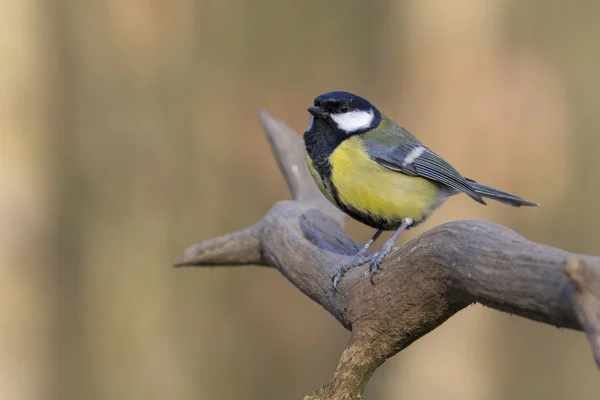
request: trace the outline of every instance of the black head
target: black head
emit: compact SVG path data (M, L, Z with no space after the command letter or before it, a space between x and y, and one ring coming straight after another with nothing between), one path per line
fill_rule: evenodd
M381 120L381 116L376 107L372 105L369 101L359 96L347 92L337 91L323 94L314 99L314 105L308 108L309 113L313 115L314 119L320 122L325 122L335 130L340 131L348 135L362 133L374 128L378 126Z

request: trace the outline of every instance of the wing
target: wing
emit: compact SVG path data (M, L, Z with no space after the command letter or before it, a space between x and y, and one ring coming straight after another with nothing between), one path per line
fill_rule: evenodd
M437 182L459 191L465 193L479 203L486 204L483 199L460 173L434 152L417 142L398 145L391 145L378 141L366 140L365 145L366 149L372 159L383 167L411 176L417 176L429 179Z

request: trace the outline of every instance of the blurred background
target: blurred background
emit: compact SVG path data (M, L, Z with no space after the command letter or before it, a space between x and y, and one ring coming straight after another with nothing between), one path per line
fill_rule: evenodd
M406 238L453 219L485 219L502 223L536 241L578 252L599 254L600 146L600 51L600 1L469 0L333 1L219 0L0 0L0 399L300 399L331 377L349 335L336 321L274 271L262 268L172 269L171 262L187 246L255 223L277 200L290 198L256 118L261 107L302 133L310 118L305 109L316 95L333 90L348 90L365 96L470 177L541 203L540 209L513 209L495 203L483 208L464 196L455 198ZM381 367L367 386L367 399L600 399L600 378L583 334L528 321L475 305L463 311ZM364 242L372 231L352 221L347 233Z

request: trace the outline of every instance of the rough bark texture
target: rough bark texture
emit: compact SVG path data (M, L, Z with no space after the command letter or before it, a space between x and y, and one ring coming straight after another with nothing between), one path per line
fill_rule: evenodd
M304 399L361 399L367 381L383 362L441 324L459 310L475 302L506 312L556 326L586 331L596 360L600 364L600 258L576 254L532 242L508 228L485 221L456 221L436 227L396 249L386 258L373 286L367 277L368 265L355 268L345 275L336 294L331 288L331 278L340 264L347 261L361 246L343 233L346 217L319 193L306 167L301 137L286 125L261 111L261 119L276 159L293 195L294 200L278 202L258 223L248 229L192 246L177 259L176 266L261 265L276 268L295 286L331 313L352 335L330 382Z

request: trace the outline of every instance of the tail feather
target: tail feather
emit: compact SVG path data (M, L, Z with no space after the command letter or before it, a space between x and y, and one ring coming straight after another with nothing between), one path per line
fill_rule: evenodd
M470 185L477 193L483 197L495 200L508 205L516 207L527 206L538 206L538 204L525 200L519 197L478 183L472 180L467 179Z

